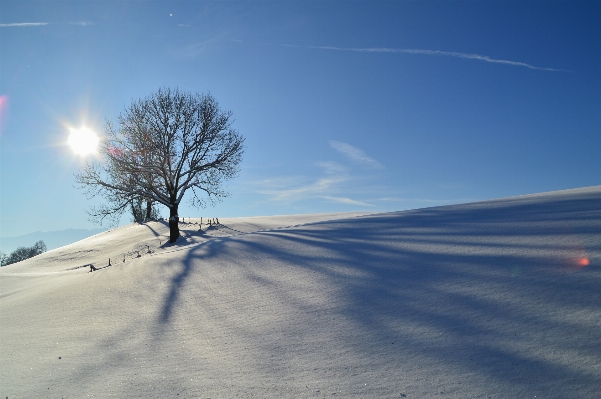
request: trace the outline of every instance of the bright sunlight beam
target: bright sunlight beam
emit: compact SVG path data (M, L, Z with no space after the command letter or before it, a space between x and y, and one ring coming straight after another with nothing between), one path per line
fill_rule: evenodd
M99 141L98 135L88 128L84 126L78 129L74 129L70 128L70 134L68 139L68 143L76 154L83 156L90 154L95 153L97 149Z

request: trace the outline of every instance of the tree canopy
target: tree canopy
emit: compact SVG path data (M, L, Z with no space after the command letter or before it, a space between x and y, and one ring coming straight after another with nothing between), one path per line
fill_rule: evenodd
M81 172L76 175L76 180L90 197L100 195L106 200L106 204L91 210L92 217L101 221L106 217L119 215L136 201L145 200L167 206L170 211L170 241L174 242L179 235L178 220L178 207L187 192L192 191L191 204L198 207L211 205L230 194L222 187L224 181L231 179L237 175L244 150L244 139L232 126L232 111L222 111L217 102L210 94L192 94L175 89L163 88L143 99L136 100L119 116L117 125L107 122L100 149L100 159L87 163Z

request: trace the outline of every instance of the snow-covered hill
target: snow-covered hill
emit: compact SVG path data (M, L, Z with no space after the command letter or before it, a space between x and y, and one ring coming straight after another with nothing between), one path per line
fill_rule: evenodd
M166 244L167 226L158 222L115 229L0 270L0 397L232 398L239 397L529 398L601 398L601 186L581 189L395 213L368 215L341 214L225 219L217 226L184 225L182 238L175 244ZM110 257L112 265L89 274L87 265L106 266Z

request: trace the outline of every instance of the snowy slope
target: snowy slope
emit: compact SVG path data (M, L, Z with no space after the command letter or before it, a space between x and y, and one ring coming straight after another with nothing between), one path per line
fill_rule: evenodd
M190 223L176 245L164 244L166 225L131 226L113 230L0 270L0 397L132 397L223 398L240 397L529 398L601 398L601 186L476 203L374 215L298 215L293 217L220 219L222 226L200 232ZM102 267L111 255L113 265L93 273L80 266L91 263Z

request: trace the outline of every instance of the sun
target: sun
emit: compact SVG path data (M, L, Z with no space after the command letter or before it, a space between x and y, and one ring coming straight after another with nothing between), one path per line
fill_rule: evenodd
M83 156L90 154L96 153L99 142L100 141L98 136L95 132L88 128L84 126L80 127L82 128L76 129L70 128L70 134L68 139L68 143L76 154Z

